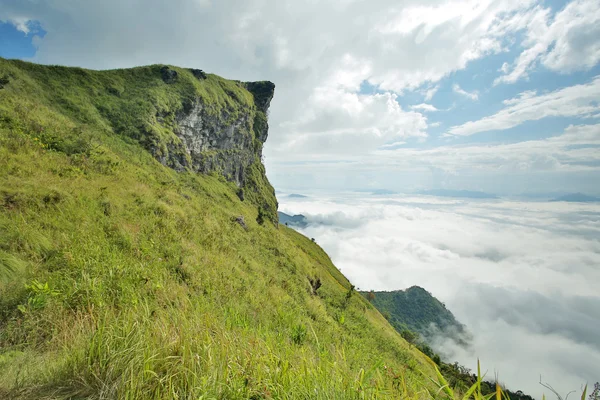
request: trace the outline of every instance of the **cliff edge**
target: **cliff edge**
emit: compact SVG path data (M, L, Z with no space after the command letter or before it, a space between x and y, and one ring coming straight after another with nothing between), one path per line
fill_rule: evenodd
M277 223L277 203L273 189L267 179L261 159L263 146L268 136L267 113L276 88L272 82L243 82L227 80L201 70L159 65L120 70L98 71L57 66L43 66L15 60L4 60L0 74L12 90L27 96L32 92L38 92L43 97L50 95L47 99L51 110L88 124L89 129L103 126L119 134L138 141L161 163L180 172L189 171L206 174L217 173L240 187L240 196L253 204L273 223ZM45 137L49 132L40 132Z

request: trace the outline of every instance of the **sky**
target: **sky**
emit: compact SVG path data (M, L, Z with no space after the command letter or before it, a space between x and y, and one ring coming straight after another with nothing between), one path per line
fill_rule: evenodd
M354 0L170 0L107 0L103 1L37 0L0 0L0 56L41 62L104 69L160 63L199 68L236 80L272 80L277 86L270 113L270 136L264 153L269 177L275 187L315 188L345 190L374 188L408 192L431 189L467 189L507 195L547 192L582 192L600 196L600 0L553 1L519 0L490 1Z
M279 193L280 209L286 213L306 215L309 225L300 231L324 248L338 268L361 290L395 290L417 285L425 288L443 302L472 335L471 345L465 349L445 337L438 337L433 344L445 360L458 362L476 372L477 358L491 381L496 377L512 391L520 390L540 400L544 393L550 400L556 397L539 384L540 379L554 387L563 397L574 389L573 398L581 398L582 385L600 380L600 268L600 203L578 203L494 199L476 200L413 195L374 195L354 192L306 193L306 199Z
M54 0L0 0L0 57L97 69L121 68L158 63L197 68L232 79L245 81L270 80L277 85L269 113L269 136L264 153L268 177L278 191L306 193L322 190L337 194L301 200L279 197L283 211L304 213L324 223L308 230L356 285L364 289L402 289L417 283L441 299L477 334L471 353L445 345L450 356L472 367L477 356L508 383L540 397L539 375L565 392L576 388L600 368L598 273L600 217L598 206L514 200L529 195L581 192L600 197L600 0L549 1L533 0L302 0L114 0L92 1ZM371 198L364 193L375 188L410 194L432 189L475 190L502 195L504 200L469 201L401 195L384 198Z

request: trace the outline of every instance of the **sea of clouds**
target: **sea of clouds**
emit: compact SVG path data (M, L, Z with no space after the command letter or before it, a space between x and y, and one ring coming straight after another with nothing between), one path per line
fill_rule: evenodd
M581 392L582 384L600 381L600 203L454 199L429 196L390 195L381 196L350 192L334 195L319 194L299 199L279 194L280 210L289 214L304 214L311 224L300 232L315 239L329 254L338 268L361 290L395 290L417 285L424 287L446 305L474 336L471 346L466 349L440 337L436 347L448 361L456 361L475 370L478 357L491 381L496 376L513 391L520 389L538 399L552 394L539 384L540 380L549 383L564 396L571 390Z

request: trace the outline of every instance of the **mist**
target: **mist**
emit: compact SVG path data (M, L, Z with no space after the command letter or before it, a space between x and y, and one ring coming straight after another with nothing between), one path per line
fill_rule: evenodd
M336 195L317 194L301 199L280 196L280 211L306 215L310 224L301 232L317 241L329 254L338 268L361 290L395 290L417 285L424 287L446 305L474 336L470 348L463 348L443 337L437 337L434 346L448 362L456 361L475 370L478 357L488 380L496 377L512 391L521 390L538 399L552 394L539 384L540 380L549 383L563 396L574 389L580 393L583 386L600 380L600 251L600 203L581 204L557 202L530 202L503 200L469 200L420 196L390 195L380 196L350 192Z

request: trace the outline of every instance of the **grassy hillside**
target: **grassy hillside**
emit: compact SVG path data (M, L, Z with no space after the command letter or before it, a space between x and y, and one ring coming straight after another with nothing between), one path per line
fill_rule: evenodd
M253 168L256 201L239 199L237 186L217 174L201 175L186 170L178 172L162 164L148 150L148 141L157 146L174 141L169 119L156 119L161 110L181 108L187 96L204 96L218 111L254 107L252 95L238 84L212 75L200 83L186 70L176 69L183 78L175 86L161 82L159 66L104 72L41 66L0 59L0 282L0 399L244 399L291 398L310 399L436 398L435 371L429 359L407 344L379 313L352 287L319 246L289 228L256 221L265 212L260 203L275 202L261 163Z

